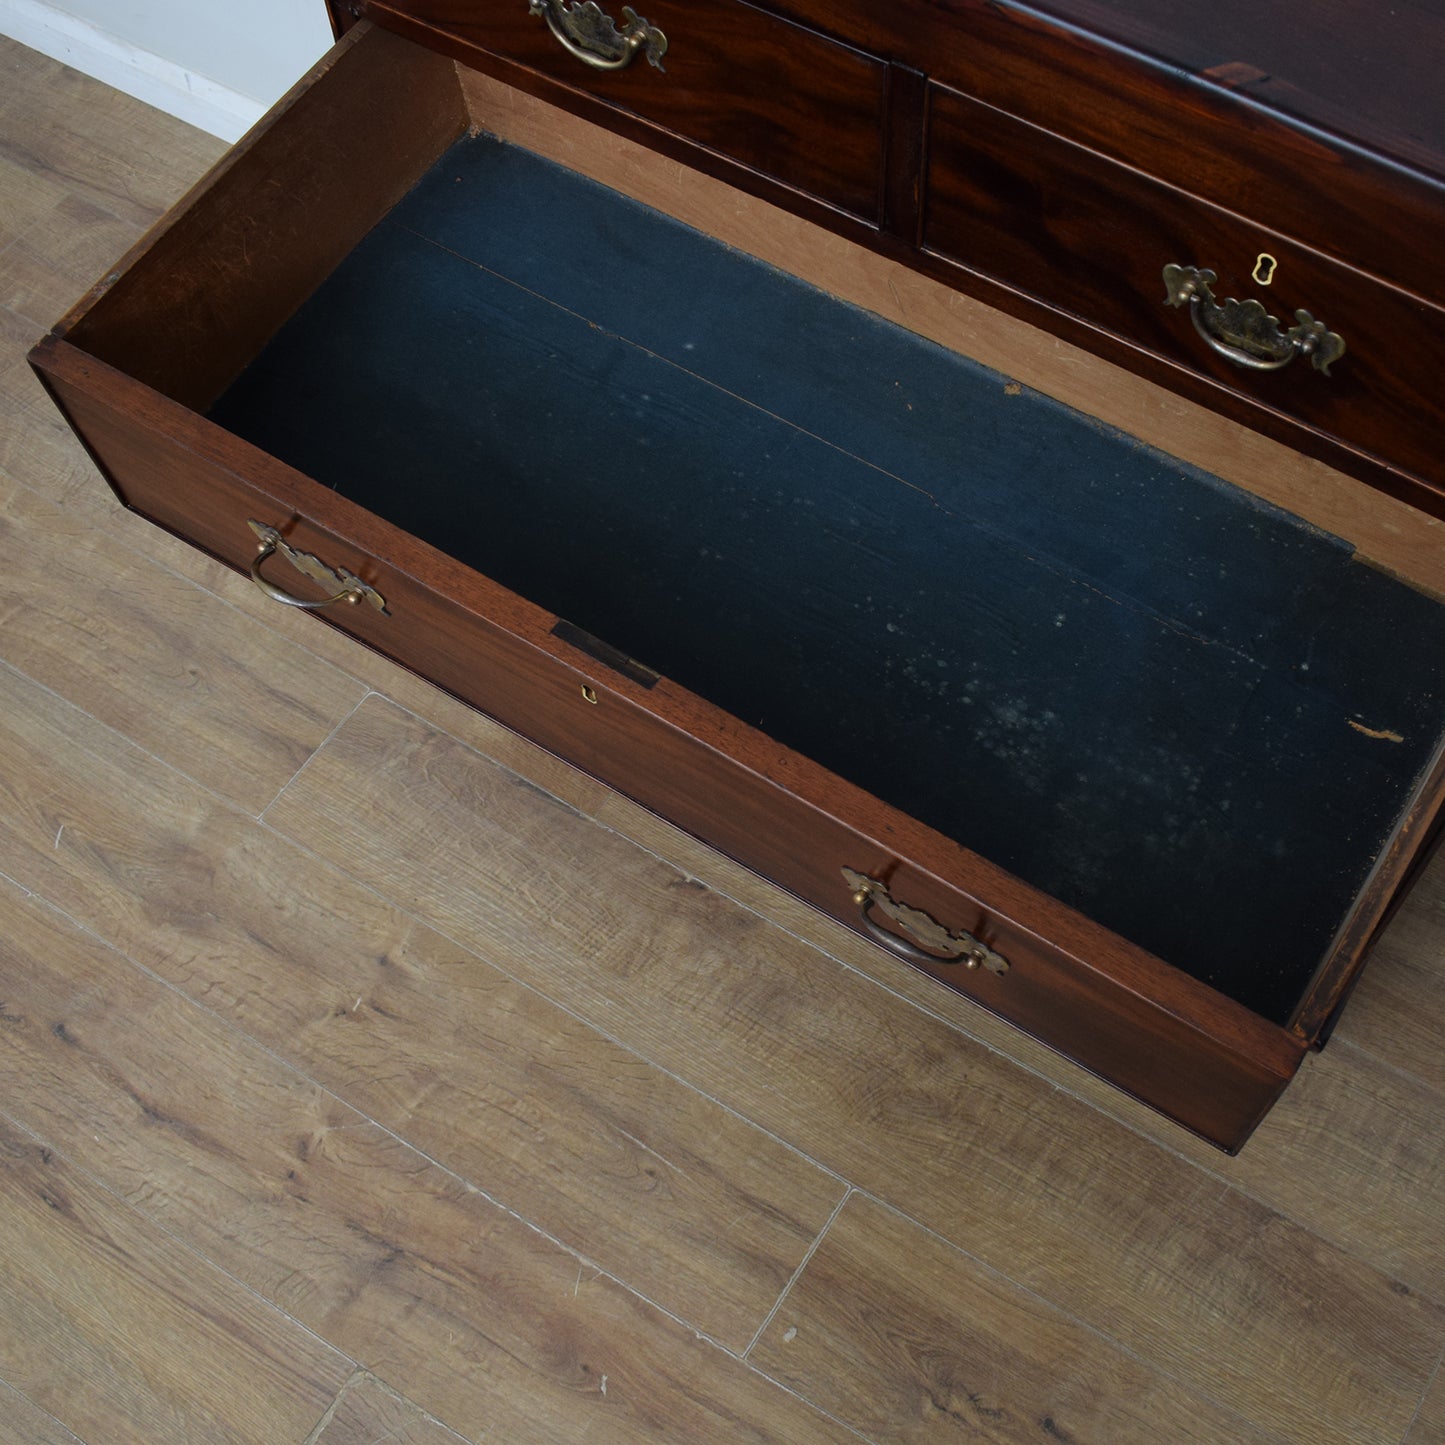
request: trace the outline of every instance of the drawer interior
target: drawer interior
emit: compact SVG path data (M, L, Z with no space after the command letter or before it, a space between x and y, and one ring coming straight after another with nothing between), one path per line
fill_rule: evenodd
M1445 606L1354 560L1349 547L1239 490L524 151L482 136L458 141L339 265L211 408L212 419L400 526L1277 1022L1288 1018L1419 785L1445 730Z
M1445 734L1445 605L1355 559L1350 546L1241 490L529 153L477 135L453 64L397 37L359 25L304 86L68 321L68 342L543 607L637 681L663 676L1276 1022L1289 1019L1422 786Z

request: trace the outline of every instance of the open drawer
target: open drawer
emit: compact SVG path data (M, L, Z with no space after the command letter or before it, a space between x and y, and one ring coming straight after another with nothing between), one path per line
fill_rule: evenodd
M324 617L816 905L1224 1148L1239 1147L1322 1032L1433 829L1445 783L1445 604L1355 559L1349 546L1251 495L484 132L495 88L413 42L362 24L33 354L34 365L124 502L173 531Z

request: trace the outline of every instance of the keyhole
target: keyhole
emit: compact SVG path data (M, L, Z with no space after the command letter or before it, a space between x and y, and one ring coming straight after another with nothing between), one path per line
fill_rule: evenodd
M584 700L590 704L596 705L598 701L596 690L589 685L584 684L581 688L581 692Z
M1259 253L1252 275L1253 280L1260 285L1267 286L1271 284L1278 264L1276 259L1268 253Z

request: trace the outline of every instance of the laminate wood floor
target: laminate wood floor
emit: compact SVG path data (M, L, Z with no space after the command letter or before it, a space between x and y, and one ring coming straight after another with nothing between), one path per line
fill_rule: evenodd
M1220 1156L611 793L311 620L271 606L247 583L118 508L24 366L24 350L222 149L213 141L5 40L0 47L0 1440L24 1442L511 1442L974 1441L1085 1445L1445 1443L1445 866L1435 866L1391 929L1339 1029L1238 1160Z

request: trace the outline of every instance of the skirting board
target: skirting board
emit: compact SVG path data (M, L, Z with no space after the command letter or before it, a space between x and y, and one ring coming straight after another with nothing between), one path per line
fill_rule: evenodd
M68 65L150 105L225 140L234 142L260 118L267 105L137 46L43 0L0 0L0 33Z

